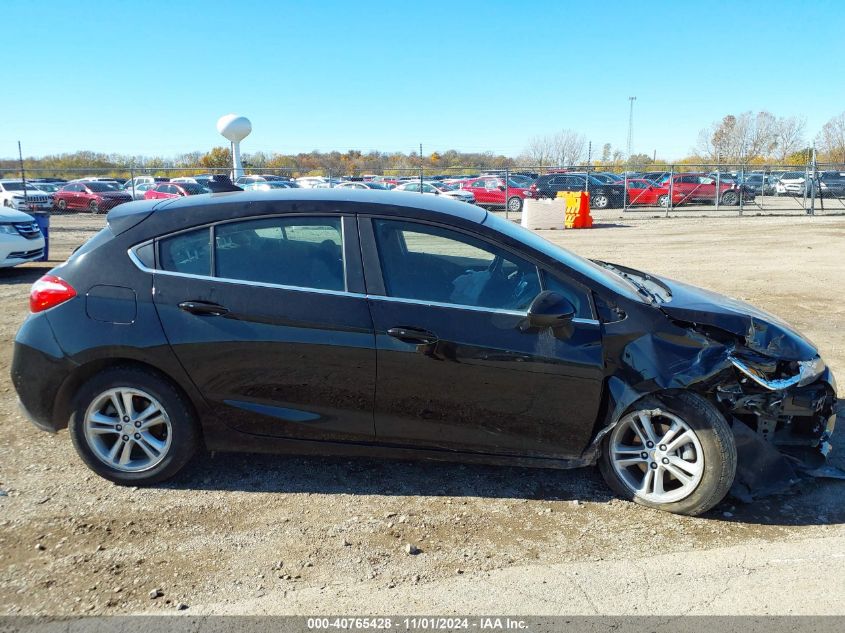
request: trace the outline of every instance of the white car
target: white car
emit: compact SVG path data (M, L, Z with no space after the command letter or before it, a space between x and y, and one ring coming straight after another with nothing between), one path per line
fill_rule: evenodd
M776 195L804 195L806 175L804 172L785 172L775 184L775 191Z
M0 180L0 201L3 207L23 211L50 211L53 203L51 195L28 182L25 188L22 180Z
M28 214L8 208L0 208L0 269L36 260L42 256L45 245L44 238L35 220Z
M327 182L327 179L323 177L301 177L294 180L300 187L305 188L313 188L319 184L323 184Z
M136 184L133 191L131 184L124 190L135 200L144 200L146 191L155 187L162 183L154 182L145 182Z
M422 187L422 194L439 195L443 195L450 198L467 203L474 204L476 200L474 194L468 191L462 189L454 188L441 182L422 182L415 181L401 184L396 187L394 191L420 192Z

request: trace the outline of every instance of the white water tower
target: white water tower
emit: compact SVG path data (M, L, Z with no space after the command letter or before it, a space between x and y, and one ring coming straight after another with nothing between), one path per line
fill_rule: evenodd
M251 122L245 117L234 114L229 114L221 117L217 123L217 129L220 134L230 141L233 163L233 171L232 180L244 174L240 154L240 142L252 132Z

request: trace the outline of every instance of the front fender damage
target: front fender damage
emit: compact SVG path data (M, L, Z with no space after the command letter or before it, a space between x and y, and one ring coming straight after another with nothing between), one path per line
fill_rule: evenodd
M754 498L783 492L806 475L845 478L845 472L824 464L837 413L845 409L836 398L835 384L828 369L811 384L774 391L766 389L740 372L733 361L735 352L745 344L726 331L722 337L711 328L701 332L694 324L668 319L671 327L637 327L636 335L631 336L625 321L606 324L607 376L606 381L607 413L584 457L592 462L598 458L603 440L628 410L644 397L669 390L691 390L705 397L717 407L732 427L736 442L738 458L737 471L731 494L741 500L749 501ZM755 335L754 347L759 348L762 341ZM769 340L766 346L770 351L773 341Z

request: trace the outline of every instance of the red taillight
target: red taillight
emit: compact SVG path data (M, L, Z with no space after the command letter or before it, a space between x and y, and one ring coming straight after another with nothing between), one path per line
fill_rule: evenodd
M76 292L72 286L62 279L56 276L48 274L42 277L33 284L30 294L30 312L35 313L40 312L56 306L76 296Z

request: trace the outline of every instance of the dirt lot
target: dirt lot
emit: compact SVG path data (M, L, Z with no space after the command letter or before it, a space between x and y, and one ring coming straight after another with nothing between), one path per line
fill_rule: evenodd
M243 613L501 612L522 613L656 612L661 613L842 613L845 608L845 482L812 481L789 494L742 506L729 499L705 517L692 519L656 512L611 498L594 469L562 472L438 464L230 455L200 457L178 481L153 489L119 488L92 475L75 456L66 431L53 436L37 431L18 412L8 374L14 334L26 314L28 285L50 267L34 264L0 274L0 613L57 614L180 613ZM842 271L845 236L845 217L675 218L656 220L638 217L602 221L591 231L544 232L544 236L583 254L650 270L742 298L784 317L814 340L835 372L845 377L845 276ZM52 266L102 224L102 218L71 216L53 220ZM839 432L832 462L845 467L845 433ZM422 550L412 557L404 549L409 542Z

